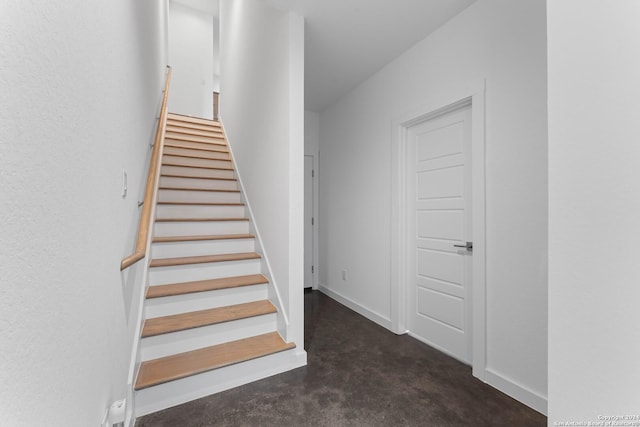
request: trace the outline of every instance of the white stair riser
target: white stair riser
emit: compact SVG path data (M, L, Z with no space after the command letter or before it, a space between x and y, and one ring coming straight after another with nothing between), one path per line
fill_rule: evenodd
M238 190L237 181L225 180L191 178L171 177L160 177L160 187L168 186L167 187L191 188L214 189L219 189Z
M152 244L152 254L153 258L168 258L192 256L207 255L213 255L227 253L255 252L255 241L251 238L247 239L208 240L204 241L176 242L158 243Z
M194 293L182 295L171 296L147 299L145 302L145 317L146 319L171 315L232 305L263 300L268 299L268 292L266 284L256 285Z
M168 121L167 123L166 131L176 133L187 135L191 135L190 131L191 132L197 132L201 133L203 132L207 135L197 135L200 136L207 136L222 137L223 135L220 128L214 127L207 127L207 129L202 128L192 128L181 126L173 121L171 124Z
M156 218L244 218L246 213L243 205L178 205L158 204L156 210Z
M296 348L270 355L196 375L141 390L135 392L135 416L138 417L199 398L226 390L280 373L302 366L306 363L305 357L296 354Z
M165 175L175 175L195 177L210 178L227 178L231 179L235 178L235 174L233 170L224 170L210 169L194 168L178 166L162 166L161 173Z
M251 259L251 260L198 264L193 264L180 266L160 267L151 267L149 273L149 283L152 285L158 285L200 280L214 279L227 277L257 274L261 274L261 259Z
M231 159L229 153L216 151L200 150L192 148L165 146L162 154L167 155L183 156L191 158L203 158L208 159L229 160Z
M203 122L199 120L193 120L187 117L178 114L172 113L168 113L167 118L167 124L184 127L192 126L205 127L208 129L221 129L220 123L215 121L207 121Z
M195 191L160 189L158 193L158 201L163 202L197 202L220 203L237 203L241 202L240 193L236 192Z
M191 122L178 119L179 118L174 118L170 115L168 115L167 120L167 126L174 126L183 128L184 127L188 128L190 126L194 126L199 129L200 128L206 128L207 130L220 131L221 129L220 125L216 122L212 122L208 124Z
M164 147L166 151L167 148L178 148L196 150L203 152L212 153L229 153L228 149L224 146L190 141L177 140L165 139L165 143ZM225 157L225 159L230 159L229 157Z
M205 167L214 168L228 168L232 166L232 164L230 161L218 160L200 159L194 158L186 158L168 155L163 155L163 164L166 163L173 165L189 165Z
M259 316L197 328L142 339L141 360L145 361L219 344L266 333L276 331L276 313L272 314Z
M156 222L154 228L154 236L181 236L204 235L237 234L249 233L249 221L190 221L188 222Z
M201 141L203 140L209 143L219 143L224 144L224 140L218 137L218 138L210 136L200 136L188 135L181 132L166 131L165 138L172 139L196 139Z

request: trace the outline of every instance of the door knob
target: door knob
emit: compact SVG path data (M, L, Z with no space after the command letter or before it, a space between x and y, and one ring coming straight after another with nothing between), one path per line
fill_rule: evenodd
M464 245L454 245L452 246L460 248L464 248L468 251L472 251L473 249L473 242L466 242L466 244Z

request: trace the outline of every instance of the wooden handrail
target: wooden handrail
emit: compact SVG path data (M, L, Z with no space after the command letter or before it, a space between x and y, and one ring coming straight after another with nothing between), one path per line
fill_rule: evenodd
M171 67L167 65L167 71L166 80L159 118L154 143L153 150L148 173L142 211L140 218L136 244L134 252L130 255L124 258L121 262L120 270L122 271L145 257L151 223L151 215L153 200L156 190L158 179L158 173L160 169L161 154L166 125L167 111L167 102L171 76Z

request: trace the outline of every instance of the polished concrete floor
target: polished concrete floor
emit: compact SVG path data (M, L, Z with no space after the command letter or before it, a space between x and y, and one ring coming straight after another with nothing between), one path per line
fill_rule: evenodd
M137 421L136 427L217 426L279 426L288 427L311 426L507 426L512 427L545 426L547 418L474 378L469 367L406 335L398 336L375 324L317 291L305 293L305 348L308 353L308 366L143 417Z

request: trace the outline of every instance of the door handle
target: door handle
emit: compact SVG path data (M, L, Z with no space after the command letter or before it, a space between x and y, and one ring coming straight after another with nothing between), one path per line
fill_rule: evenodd
M473 249L473 242L466 242L466 244L464 245L454 245L452 246L460 248L464 248L468 251L472 251Z

